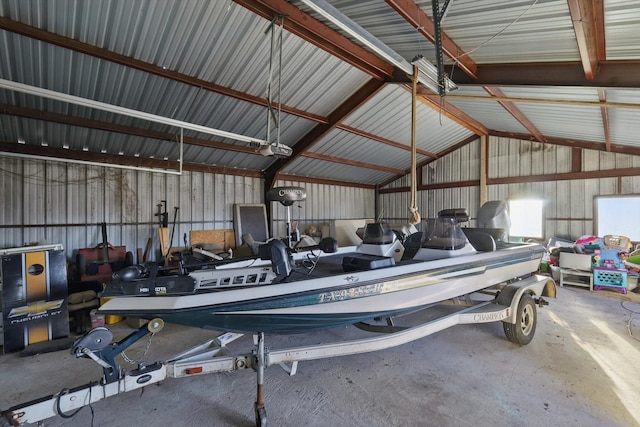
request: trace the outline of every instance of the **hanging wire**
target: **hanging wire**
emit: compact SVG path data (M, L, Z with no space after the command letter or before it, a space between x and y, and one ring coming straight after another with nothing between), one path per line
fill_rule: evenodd
M486 45L506 31L509 28L516 23L527 13L528 13L531 8L537 4L539 0L534 0L532 4L516 18L506 26L488 39L481 43L477 46L469 51L467 51L461 55L450 59L454 61L454 62L462 57L467 56Z
M273 121L276 131L275 141L278 146L280 142L280 134L281 128L280 124L282 107L281 102L282 74L282 64L284 23L285 15L275 15L265 33L271 31L270 47L269 67L267 89L267 135L266 139L267 143L271 143L271 126ZM277 97L276 101L278 105L274 113L272 94L273 90L272 86L273 80L274 56L277 48L278 52L278 80ZM277 35L274 27L279 27ZM278 20L280 24L276 24Z

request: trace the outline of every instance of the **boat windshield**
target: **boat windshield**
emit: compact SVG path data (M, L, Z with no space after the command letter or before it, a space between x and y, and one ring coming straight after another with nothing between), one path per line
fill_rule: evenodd
M387 222L377 222L375 223L371 223L366 225L364 232L363 239L363 244L376 244L381 245L393 243L394 239L394 233Z
M466 243L466 237L459 224L454 218L439 218L436 220L426 221L426 228L425 239L422 246L428 248L450 250L462 249Z

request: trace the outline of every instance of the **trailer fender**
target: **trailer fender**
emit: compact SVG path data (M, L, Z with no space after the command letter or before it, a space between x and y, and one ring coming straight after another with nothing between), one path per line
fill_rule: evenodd
M551 298L556 298L556 285L553 279L547 276L535 275L530 276L532 277L508 284L501 290L496 299L497 303L504 306L511 307L510 311L511 315L502 321L510 323L515 323L517 310L520 300L524 294L528 294L534 296L537 301L543 301L541 297L545 296Z

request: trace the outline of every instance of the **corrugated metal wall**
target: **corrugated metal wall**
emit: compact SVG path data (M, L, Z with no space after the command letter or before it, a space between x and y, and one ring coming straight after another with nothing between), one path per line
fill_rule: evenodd
M532 197L545 199L545 234L547 238L555 236L574 240L584 235L593 235L593 208L595 195L640 194L640 175L631 177L593 178L522 183L511 183L488 185L488 200ZM564 173L571 172L572 158L572 148L568 147L505 138L489 137L488 179ZM423 167L423 184L451 183L479 179L480 143L474 142ZM434 218L441 209L466 206L471 217L475 219L480 201L479 186L466 186L446 189L418 191L418 205L422 218ZM592 150L581 150L582 172L589 172L640 167L640 157ZM409 192L380 194L379 206L390 221L404 221L408 220ZM393 188L407 184L407 180L402 180L402 184L393 183L385 188ZM626 216L621 213L621 221ZM473 220L470 225L475 225Z
M180 176L84 165L0 157L0 186L2 194L0 209L0 248L21 246L35 242L62 243L71 258L74 249L95 246L102 241L99 223L107 222L108 241L114 245L123 245L135 253L137 248L144 248L148 238L152 237L155 250L159 248L157 233L158 221L157 204L166 199L170 228L173 221L175 207L179 207L173 245L183 246L183 236L191 230L204 229L233 229L233 204L238 203L264 203L264 184L262 179L227 175L187 172ZM277 181L278 186L301 186L307 190L307 200L292 207L292 220L298 223L303 232L311 224L320 227L333 219L374 218L375 202L375 191L371 189L287 181ZM286 211L280 203L271 203L274 230L283 235L285 229Z
M0 157L0 183L2 194L2 204L0 208L0 247L13 247L35 242L63 243L69 258L74 249L95 246L102 241L99 223L106 222L109 242L115 245L123 245L135 253L136 248L144 248L148 238L154 237L154 248L158 248L157 229L158 225L157 206L162 200L167 200L170 227L174 217L174 207L179 207L173 246L183 246L183 235L193 229L218 229L233 228L233 203L262 203L264 191L263 179L185 171L182 176L101 167Z

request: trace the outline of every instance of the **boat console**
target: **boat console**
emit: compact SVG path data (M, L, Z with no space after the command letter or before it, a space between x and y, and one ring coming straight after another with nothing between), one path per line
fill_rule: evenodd
M380 257L388 257L393 258L395 262L400 262L404 253L404 246L395 233L386 222L371 223L366 225L363 237L363 243L357 247L357 252Z

